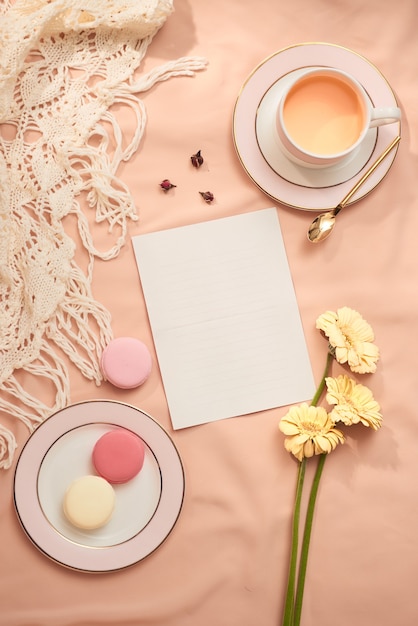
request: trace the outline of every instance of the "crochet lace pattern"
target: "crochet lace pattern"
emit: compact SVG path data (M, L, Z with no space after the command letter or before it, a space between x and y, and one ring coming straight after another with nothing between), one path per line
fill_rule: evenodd
M119 165L130 158L138 148L146 122L145 108L137 95L161 81L177 75L192 75L206 66L205 59L187 56L165 64L136 79L135 74L153 38L173 10L173 0L5 0L0 8L0 416L7 414L22 421L30 431L52 413L68 404L70 397L67 357L88 380L101 384L100 358L102 351L112 336L110 313L92 296L91 284L94 258L109 260L117 256L127 237L129 222L139 218L130 191L117 174ZM90 213L94 213L96 222L107 222L112 241L108 250L96 250L89 224L90 218L82 209L79 202L82 191ZM136 129L128 146L110 106L115 104L131 107L136 117ZM17 440L11 430L0 423L0 468L10 468ZM80 240L88 256L87 268L81 268L75 259L75 242L66 231L66 219L76 220ZM33 375L41 383L53 384L55 399L51 407L43 403L26 383Z

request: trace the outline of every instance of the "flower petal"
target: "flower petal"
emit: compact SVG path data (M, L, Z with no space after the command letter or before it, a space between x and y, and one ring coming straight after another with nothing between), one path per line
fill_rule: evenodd
M344 375L334 378L326 378L326 382L327 392L326 399L329 404L334 405L334 407L330 414L330 418L335 422L340 421L349 426L354 424L361 423L376 430L381 426L382 418L379 404L376 402L370 389L364 385L358 384L352 379Z
M322 407L310 406L305 403L300 405L292 407L280 422L279 427L282 432L288 436L284 441L285 449L291 453L299 460L305 457L308 458L316 454L330 453L338 443L342 443L344 439L342 433L334 428L334 423L327 411Z
M323 331L328 338L330 347L337 361L341 364L347 363L352 371L358 373L373 373L376 369L376 363L379 358L379 351L377 347L374 343L374 334L370 325L362 317L358 312L347 307L341 307L336 312L328 311L317 318L316 327Z

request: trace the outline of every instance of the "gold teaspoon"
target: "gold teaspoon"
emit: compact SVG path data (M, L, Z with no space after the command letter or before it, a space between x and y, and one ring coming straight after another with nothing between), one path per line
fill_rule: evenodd
M335 208L329 211L322 213L315 218L309 228L307 235L309 240L313 243L317 243L324 240L330 235L335 224L335 220L336 216L361 186L381 163L391 151L399 142L401 137L397 136L388 146L384 151L368 170L363 175L349 192L340 202Z

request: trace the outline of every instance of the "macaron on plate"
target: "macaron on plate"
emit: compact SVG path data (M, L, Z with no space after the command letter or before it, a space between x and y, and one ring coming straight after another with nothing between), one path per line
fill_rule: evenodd
M164 542L174 527L180 514L184 496L184 473L181 459L173 441L161 425L146 413L128 404L107 400L94 400L71 405L55 413L36 428L24 446L17 463L14 479L14 501L18 518L27 536L40 551L56 562L71 569L87 572L107 572L126 568L144 559ZM98 498L102 510L97 520L90 520L91 513L84 505L85 493ZM123 456L123 463L117 463L118 455Z

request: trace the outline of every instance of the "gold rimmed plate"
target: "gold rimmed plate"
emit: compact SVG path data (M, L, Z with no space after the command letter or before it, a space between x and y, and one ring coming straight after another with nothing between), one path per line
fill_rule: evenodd
M352 74L363 86L374 106L398 106L393 90L380 71L365 58L349 49L326 43L302 43L279 51L264 61L253 71L244 84L235 104L233 116L233 135L236 151L243 167L255 184L270 197L293 208L314 211L334 208L352 187L370 163L400 131L400 123L394 123L370 131L363 145L350 160L338 166L319 170L298 166L290 162L281 151L275 132L274 124L275 112L281 93L290 77L307 67L335 67ZM383 163L353 197L350 202L355 202L366 195L380 183L390 168L396 155L395 150L392 156Z
M22 451L16 467L14 482L14 496L16 512L23 528L29 538L41 552L63 566L86 572L106 572L125 568L142 560L159 547L171 532L181 511L184 495L184 471L177 449L166 431L150 416L138 409L127 404L105 400L95 400L71 405L54 414L39 426L29 438ZM143 467L137 476L125 484L114 485L116 499L114 512L110 521L102 528L91 531L83 531L70 524L63 514L62 504L65 492L71 482L81 476L95 473L91 455L95 442L105 433L120 427L127 429L141 438L145 446L145 458Z

